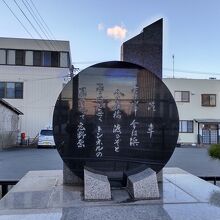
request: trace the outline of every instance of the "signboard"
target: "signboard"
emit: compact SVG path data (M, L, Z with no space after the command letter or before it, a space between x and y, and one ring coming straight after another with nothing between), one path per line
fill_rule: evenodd
M116 61L118 62L110 62L100 63L83 70L66 85L57 100L54 112L53 123L53 127L55 142L59 153L66 165L79 177L83 177L83 170L84 166L90 167L98 171L102 171L112 179L116 179L121 180L124 172L130 172L135 171L149 167L158 172L163 168L169 159L173 152L177 141L179 128L179 119L176 104L171 93L163 82L154 74L140 66L130 63Z

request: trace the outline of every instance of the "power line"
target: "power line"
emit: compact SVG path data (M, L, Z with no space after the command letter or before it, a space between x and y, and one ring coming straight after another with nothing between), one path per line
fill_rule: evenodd
M41 35L38 30L37 30L33 24L22 9L21 8L17 2L18 1L14 0L14 2L17 6L21 12L30 24L32 27L42 40L43 40L43 39ZM47 46L48 46L45 41L43 41L46 45Z
M53 40L53 36L52 38L50 34L47 30L44 25L38 17L35 12L31 5L29 4L28 0L22 0L23 3L28 10L30 14L31 14L35 21L38 25L39 27L46 37L48 39L55 50L58 51L58 50L55 45L57 44L57 42Z
M33 36L28 30L18 17L16 15L10 7L5 1L6 0L2 0L4 4L5 4L12 14L21 25L25 30L31 37L31 38L35 40L36 45L37 44L41 49L41 46L38 41L34 39L34 37Z
M9 5L4 1L6 0L2 0L2 1L7 7L13 15L22 26L25 30L31 37L32 39L33 37L33 36L27 29L23 24L21 21L12 10Z
M11 8L5 1L6 0L2 0L3 2L7 7L13 15L22 26L25 30L31 37L39 47L40 48L43 50L44 50L40 44L38 40L34 39L34 38L30 31L29 31L18 17ZM30 20L25 13L21 8L16 1L17 0L14 0L15 3L19 9L31 25L35 31L36 31L42 40L44 44L46 44L47 47L51 48L47 43L44 39L43 41L41 34L39 32ZM26 6L23 0L22 0L27 9L28 9L27 4ZM34 17L31 13L29 9L29 13L32 15L33 19ZM58 51L54 46L53 46L56 52L57 51ZM52 44L50 40L48 38L48 41ZM35 22L37 23L36 19ZM43 33L46 35L44 32ZM62 59L64 59L63 57Z
M53 34L52 32L42 17L39 12L32 0L30 0L31 3L35 9L38 15L44 24L47 29L50 33L53 39L54 37L55 41L56 39Z
M15 3L19 9L28 21L32 27L39 36L43 41L43 42L47 47L51 49L51 46L51 45L55 48L53 49L57 50L51 42L51 40L50 40L42 29L38 22L37 21L34 16L31 12L28 7L24 2L23 0L22 1L25 6L28 10L31 15L34 19L36 23L37 23L41 30L44 34L50 43L51 44L50 46L43 38L42 36L34 25L22 9L19 5L16 0L14 0Z
M43 49L39 43L28 30L22 22L14 12L11 8L5 1L6 0L2 0L2 1L6 6L12 14L24 29L30 36L35 42L38 46L39 48Z
M187 70L179 69L175 69L175 73L183 73L194 74L209 75L220 75L220 71L219 73L217 72L211 72L213 71L208 72L193 70ZM76 61L72 63L75 64L79 64L77 65L84 64L92 64L97 63L104 62L106 61L100 61L102 60L97 61L98 60L94 61ZM174 71L173 67L171 68L164 67L163 70L165 70L169 71L173 73L173 69Z
M47 24L44 19L41 15L39 11L36 6L32 0L30 0L31 4L29 4L28 0L26 0L27 4L29 5L33 12L35 10L38 16L36 16L36 14L34 13L36 17L38 17L38 21L39 21L49 37L51 38L54 43L58 48L59 50L59 44L56 40L56 38ZM33 8L31 7L33 6ZM32 6L31 5L32 3Z
M25 0L27 4L29 7L29 8L32 12L35 17L40 24L41 26L47 34L51 39L53 37L49 36L50 34L50 32L49 34L46 28L45 28L43 23L42 22L38 17L34 11L34 10L31 5L32 4L29 4L28 0Z
M32 17L35 21L43 33L46 37L47 39L55 50L55 51L59 51L59 47L58 49L53 45L55 44L59 46L58 43L59 42L55 42L52 40L50 40L48 36L50 35L46 29L46 28L49 30L52 35L53 35L51 31L50 30L50 29L43 18L40 14L38 10L32 1L31 0L33 7L34 5L35 10L45 25L46 27L45 29L44 25L42 23L37 17L34 11L31 6L28 2L29 1L25 0L27 4L25 4L24 0L22 0L23 3L28 10ZM64 60L64 58L60 58L63 60ZM54 43L54 44L52 43L53 41ZM27 5L28 3L28 7ZM45 32L46 30L46 34Z
M26 81L40 81L54 79L61 79L66 77L70 77L70 74L62 76L51 77L45 78L37 78L29 80L23 80Z
M40 29L42 33L43 33L47 40L49 40L49 41L53 48L54 47L55 49L56 51L56 49L53 44L51 42L47 35L39 23L35 17L35 16L31 11L27 5L24 1L25 0L22 0L23 3L26 8L30 14L31 16L34 20Z
M209 75L220 75L220 73L216 73L218 72L215 73L210 71L211 72L206 72L194 70L189 70L175 69L175 74L177 72L181 73L194 74ZM163 70L173 71L173 69L171 68L163 68Z

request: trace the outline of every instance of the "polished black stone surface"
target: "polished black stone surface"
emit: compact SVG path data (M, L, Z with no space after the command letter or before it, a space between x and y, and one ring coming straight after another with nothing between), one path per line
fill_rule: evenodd
M177 141L179 126L179 121L177 109L174 99L165 84L154 74L140 66L131 63L115 61L97 64L82 71L69 82L64 88L57 100L54 112L53 121L54 136L56 145L59 153L66 164L76 175L83 177L83 170L84 166L90 167L98 171L104 172L112 180L121 180L124 173L134 173L149 167L158 172L163 168L169 159L173 152Z

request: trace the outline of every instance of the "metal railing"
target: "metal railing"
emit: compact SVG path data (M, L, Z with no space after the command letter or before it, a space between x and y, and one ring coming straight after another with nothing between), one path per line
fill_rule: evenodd
M12 185L16 185L17 184L19 180L0 180L0 186L2 187L2 191L1 198L5 196L6 195L8 191L8 187Z
M206 177L202 176L204 177L198 177L200 178L207 181L213 181L214 185L217 185L217 181L220 181L220 176L204 176Z

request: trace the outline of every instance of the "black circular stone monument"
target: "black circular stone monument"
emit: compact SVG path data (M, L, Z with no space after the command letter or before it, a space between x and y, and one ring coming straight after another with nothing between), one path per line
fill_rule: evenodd
M163 168L171 156L174 150L177 141L179 128L179 119L176 104L171 93L163 82L155 74L140 66L131 63L115 61L96 64L82 71L77 75L64 87L57 100L54 112L53 121L53 129L55 141L58 151L64 162L77 176L83 178L83 174L84 166L103 172L109 177L110 181L121 181L124 173L128 173L132 174L147 168L151 168L157 172Z

